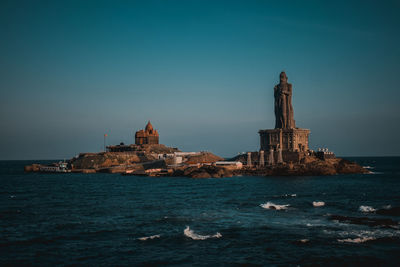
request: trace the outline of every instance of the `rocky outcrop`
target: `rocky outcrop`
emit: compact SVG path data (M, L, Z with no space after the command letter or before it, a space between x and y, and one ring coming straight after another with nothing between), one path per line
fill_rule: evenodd
M322 160L316 159L308 159L305 163L301 163L293 164L295 163L279 164L271 166L266 166L262 168L246 168L239 170L235 171L235 175L263 176L320 176L340 174L351 174L368 173L369 171L365 169L356 163L343 159L338 158Z
M337 162L333 162L334 166L335 165L337 173L342 174L363 173L367 173L370 172L358 164L354 162L352 162L348 160L343 159L339 159L339 161Z
M110 168L108 167L137 163L141 161L140 157L136 153L116 152L109 152L105 153L82 153L76 158L71 159L70 162L72 169L97 169Z
M24 171L27 172L38 172L40 169L40 164L31 164L33 165L28 165L24 166Z
M117 152L84 153L79 154L79 156L74 158L70 160L71 170L92 169L105 171L102 169L114 169L109 172L119 172L117 169L123 170L127 166L134 165L140 163L145 163L154 161L158 160L157 154L168 154L180 151L176 148L172 148L161 144L147 144L143 145L132 145L136 148L133 151Z
M210 152L201 152L200 154L196 155L189 156L186 162L184 163L188 164L207 163L213 163L217 161L221 161L224 160L224 159L218 156L217 156Z
M176 169L173 173L172 176L181 176L195 178L214 178L231 177L232 175L232 171L222 167L218 167L209 165L204 165L206 166L198 167L192 167Z

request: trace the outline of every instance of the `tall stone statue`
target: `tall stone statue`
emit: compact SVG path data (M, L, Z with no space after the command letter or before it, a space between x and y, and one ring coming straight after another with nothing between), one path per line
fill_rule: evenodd
M287 82L288 78L285 72L280 72L280 83L274 87L275 109L275 114L276 120L275 129L287 129L296 128L295 123L292 104L292 84Z

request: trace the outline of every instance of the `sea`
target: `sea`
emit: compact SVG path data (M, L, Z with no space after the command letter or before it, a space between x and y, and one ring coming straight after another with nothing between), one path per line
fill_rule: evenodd
M400 157L357 157L352 159L370 170L371 174L289 177L239 177L200 179L180 177L140 177L115 174L60 174L24 173L23 166L44 161L0 161L0 266L229 266L400 266L400 260Z

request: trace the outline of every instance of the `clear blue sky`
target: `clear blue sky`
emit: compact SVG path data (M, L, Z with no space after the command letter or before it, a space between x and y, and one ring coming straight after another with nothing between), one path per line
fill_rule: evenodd
M144 128L148 119L160 133L160 142L186 151L209 150L221 156L233 156L239 152L259 150L258 129L274 128L273 90L281 71L285 70L293 87L293 100L296 123L298 127L311 129L310 148L328 147L339 155L399 155L400 147L399 69L400 65L399 20L400 5L398 1L143 1L6 1L0 2L0 27L1 31L0 54L0 159L38 159L69 158L81 152L94 152L102 149L104 132L109 135L108 143L132 143L134 131Z

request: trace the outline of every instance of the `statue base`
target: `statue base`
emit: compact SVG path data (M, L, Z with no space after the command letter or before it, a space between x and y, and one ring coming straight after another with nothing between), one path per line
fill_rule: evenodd
M289 128L287 129L273 129L259 130L260 140L260 149L264 151L271 151L269 150L278 151L281 147L284 162L288 162L290 161L295 162L301 159L303 154L305 154L309 149L309 142L308 142L310 131L309 129L295 128Z
M288 129L275 129L259 130L260 138L261 150L268 151L272 149L277 152L280 147L283 151L300 152L304 152L309 150L308 141L310 131L309 129L295 128L290 128Z

